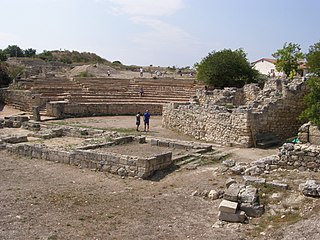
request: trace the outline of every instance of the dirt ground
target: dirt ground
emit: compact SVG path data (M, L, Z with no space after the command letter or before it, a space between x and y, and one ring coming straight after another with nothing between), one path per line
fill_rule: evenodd
M311 211L320 208L317 200L309 199L304 204L303 217L296 223L288 227L285 221L276 228L271 226L273 221L267 218L250 220L248 224L238 224L222 223L218 221L218 207L220 200L213 201L199 196L193 196L192 192L199 192L224 189L224 184L229 175L223 172L216 171L222 164L200 166L193 170L180 168L167 172L160 172L161 178L156 177L149 180L123 178L110 174L102 173L63 164L15 156L3 150L0 156L0 239L10 240L15 239L114 239L225 239L320 239L320 218ZM142 134L148 137L161 137L188 140L194 139L165 129L161 128L161 117L155 116L151 118L150 132L135 132L134 117L125 116L102 117L62 120L69 124L102 128L107 129L124 129L129 133ZM220 151L232 153L231 157L236 160L249 162L265 156L277 153L277 149L264 150L260 149L227 148L215 146ZM317 173L290 176L291 172L288 176L278 172L280 178L289 178L294 182L296 177L305 178L319 178ZM15 110L4 107L0 113L0 117L16 113ZM269 227L262 228L259 222L267 221ZM0 129L0 133L4 133L5 129Z

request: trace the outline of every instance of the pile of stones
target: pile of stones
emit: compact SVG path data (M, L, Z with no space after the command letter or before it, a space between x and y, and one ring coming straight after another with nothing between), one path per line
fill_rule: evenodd
M17 116L4 117L4 119L1 119L0 122L0 128L20 128L24 122L28 122L30 117L21 115L15 115Z
M243 223L248 221L248 217L260 217L264 212L264 206L260 204L259 200L258 189L251 185L238 184L234 179L231 178L226 181L227 190L224 192L223 199L219 206L219 220L231 222L238 222Z

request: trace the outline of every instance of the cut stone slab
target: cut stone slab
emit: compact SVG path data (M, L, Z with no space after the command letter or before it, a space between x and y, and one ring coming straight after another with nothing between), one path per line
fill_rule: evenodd
M249 185L253 184L260 185L265 185L266 181L266 179L262 178L255 177L246 175L244 175L243 178L245 182L245 185Z
M238 195L241 189L246 187L243 185L237 184L233 184L229 186L229 187L225 192L223 196L224 199L227 200L235 202L238 202Z
M232 222L237 223L235 222L241 223L245 222L247 218L247 217L244 211L241 211L239 210L235 213L219 212L218 218L223 221Z
M269 186L280 188L284 190L288 190L289 188L288 184L278 182L274 181L270 182L266 182L266 185Z
M235 214L237 210L238 204L237 202L228 201L226 200L222 200L220 204L218 209L219 209L220 212L233 213Z

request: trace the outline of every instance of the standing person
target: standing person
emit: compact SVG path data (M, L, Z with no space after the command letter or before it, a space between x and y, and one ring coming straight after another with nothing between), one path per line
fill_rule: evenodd
M144 93L144 89L141 87L139 91L141 97L142 97Z
M149 131L149 125L150 115L149 110L146 110L143 116L144 120L144 131Z
M141 113L139 111L136 115L136 131L139 131L140 121L141 117Z
M143 68L140 68L140 77L143 77Z

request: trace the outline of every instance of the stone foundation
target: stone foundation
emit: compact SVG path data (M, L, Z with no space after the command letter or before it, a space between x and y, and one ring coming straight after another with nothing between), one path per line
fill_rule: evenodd
M95 152L91 149L103 148L101 147L111 146L115 144L124 144L135 139L132 137L118 138L115 141L93 147L91 146L89 150L75 149L77 150L66 151L51 149L43 145L27 143L23 143L8 145L5 147L12 153L24 156L51 161L74 165L83 168L89 168L97 171L108 172L122 176L138 177L145 179L152 175L155 171L169 167L172 163L172 154L171 152L143 158L143 157L132 156L120 154L104 152L104 153Z
M70 103L67 101L53 101L55 102L50 102L46 104L47 114L49 116L60 118L72 116L82 117L87 116L110 115L134 115L138 112L143 112L147 109L154 115L161 115L163 106L162 104L132 103L112 103L108 104L104 103L96 103L92 104L88 103Z

